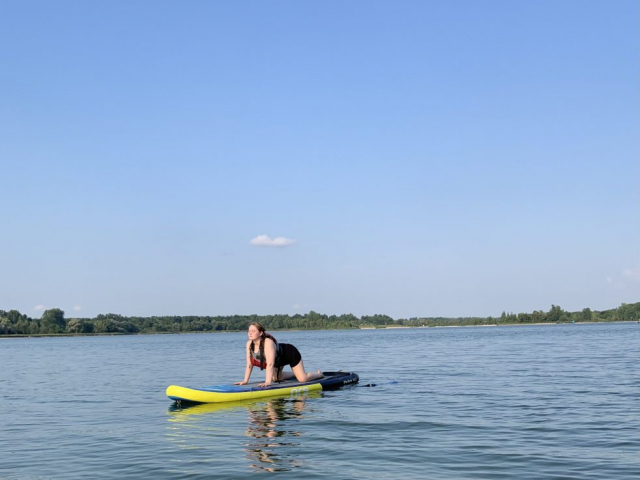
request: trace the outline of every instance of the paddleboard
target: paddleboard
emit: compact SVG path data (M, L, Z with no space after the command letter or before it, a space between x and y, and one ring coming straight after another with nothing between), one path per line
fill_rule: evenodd
M299 382L294 378L275 383L267 387L259 387L260 381L250 383L246 385L223 385L195 388L172 385L167 388L166 394L170 399L181 402L202 403L215 403L248 400L277 396L289 396L293 397L302 396L314 391L334 390L346 385L358 383L359 377L355 372L323 372L322 378L308 382Z

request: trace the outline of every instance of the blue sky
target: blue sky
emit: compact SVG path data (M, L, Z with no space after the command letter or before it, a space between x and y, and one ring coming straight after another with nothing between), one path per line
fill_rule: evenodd
M17 309L37 318L45 308L62 307L68 318L113 312L128 315L204 315L293 313L364 314L384 313L394 317L499 315L504 310L519 313L560 305L567 310L611 308L640 300L638 6L636 1L438 1L337 2L4 1L0 5L0 222L0 309Z

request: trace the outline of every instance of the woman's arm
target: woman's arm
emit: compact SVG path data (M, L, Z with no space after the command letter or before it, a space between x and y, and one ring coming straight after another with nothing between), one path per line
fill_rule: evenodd
M248 382L252 372L253 366L253 365L250 360L250 355L251 341L247 342L246 351L247 363L246 367L244 380L240 382L237 382L234 384L239 385L246 385Z
M275 343L271 339L267 338L264 345L264 355L267 363L266 370L266 375L265 382L258 386L265 387L270 385L273 381L276 352Z

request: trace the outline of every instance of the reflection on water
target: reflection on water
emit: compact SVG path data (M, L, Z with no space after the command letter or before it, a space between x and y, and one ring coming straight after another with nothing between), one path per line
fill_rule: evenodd
M300 432L295 429L295 421L303 416L306 403L306 399L300 398L295 400L279 399L268 402L260 409L249 409L249 422L246 432L249 438L245 445L246 458L252 468L269 472L284 471L303 466L304 462L300 459L281 456L278 451L281 446L294 447L299 445Z
M244 426L242 433L246 440L236 443L243 451L243 455L251 469L269 472L287 471L304 466L304 459L291 456L291 449L299 446L301 432L295 427L309 410L311 403L307 400L323 396L320 392L311 392L308 396L296 398L279 398L257 401L232 402L215 404L183 405L174 404L169 410L170 433L169 438L183 449L207 448L207 444L217 445L221 437L234 436L234 432L229 431L228 419L231 414L237 416L246 411L246 419L239 424ZM286 446L287 453L283 454L278 450ZM231 424L238 426L237 419Z

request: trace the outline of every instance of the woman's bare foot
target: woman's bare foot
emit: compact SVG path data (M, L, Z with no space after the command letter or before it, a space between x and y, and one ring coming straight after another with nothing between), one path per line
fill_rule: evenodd
M318 369L317 371L312 373L312 372L307 373L307 381L310 381L318 379L323 377L324 376L322 372Z

